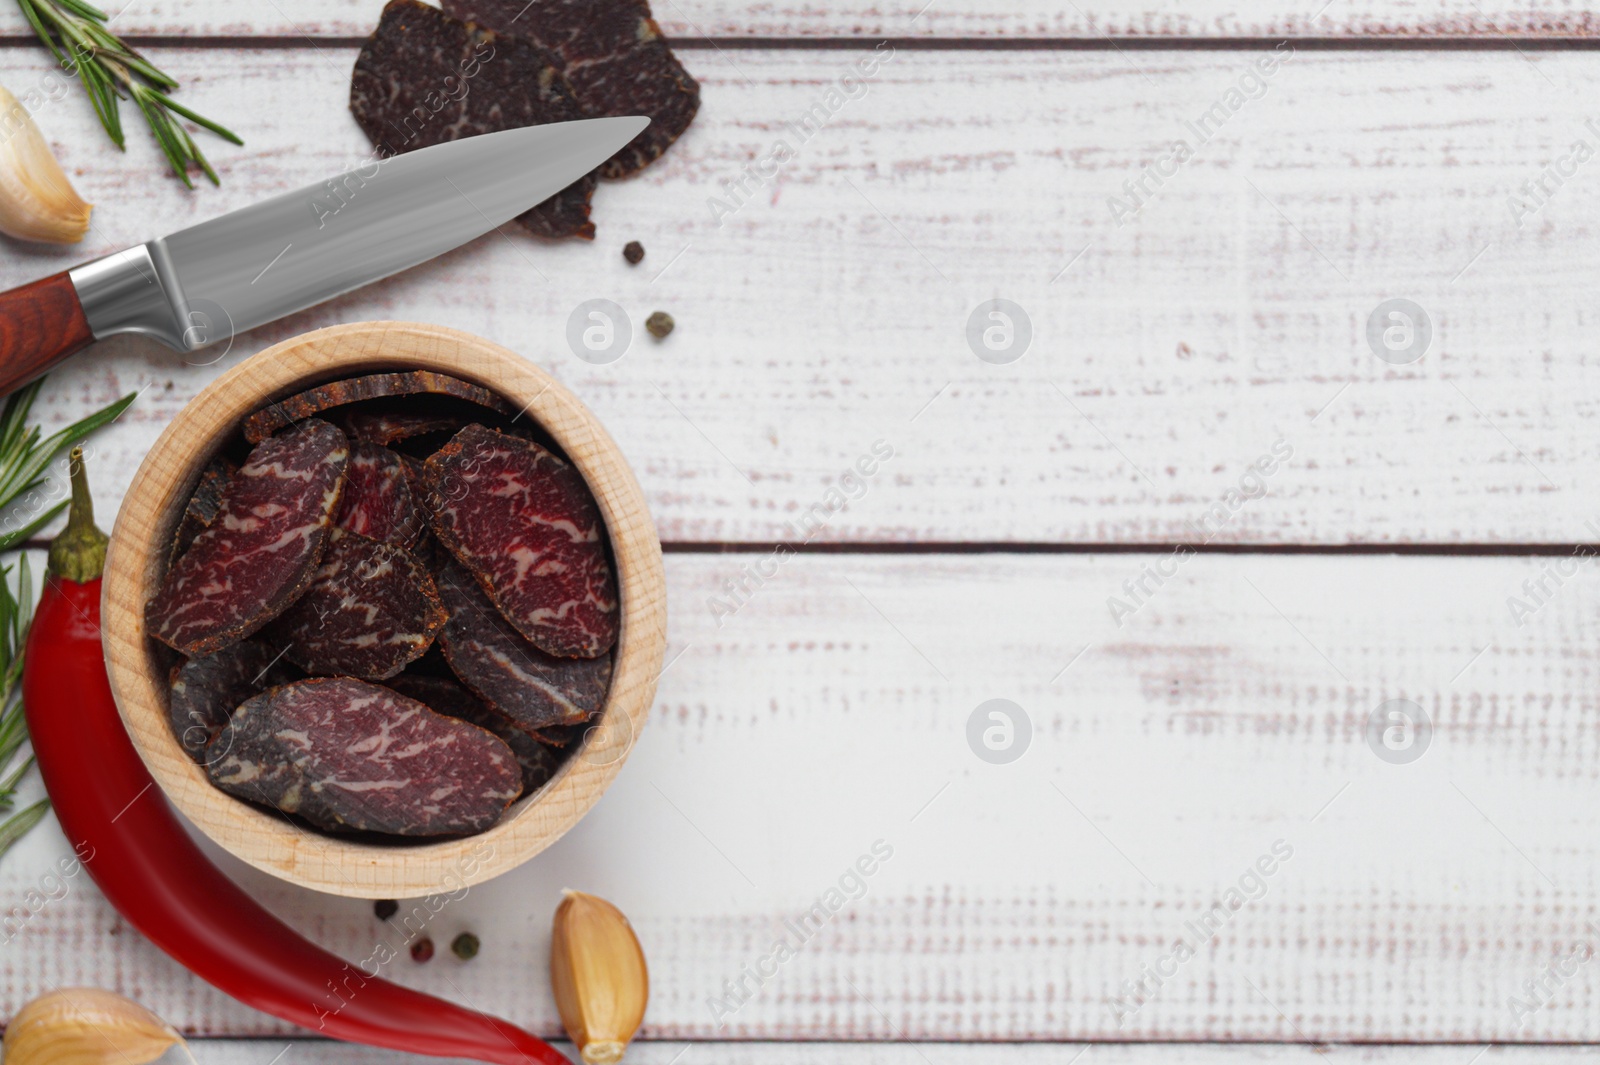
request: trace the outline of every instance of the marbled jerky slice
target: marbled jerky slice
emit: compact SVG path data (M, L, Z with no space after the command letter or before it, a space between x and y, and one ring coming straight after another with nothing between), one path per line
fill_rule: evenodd
M214 783L229 793L299 816L324 829L369 831L404 836L462 835L490 827L521 791L521 772L513 753L502 740L480 727L434 712L425 705L389 689L350 678L315 678L282 686L252 698L239 706L207 750L207 772Z
M385 397L424 394L446 395L464 399L503 414L515 414L514 409L502 398L482 387L444 374L420 370L370 375L331 382L288 397L252 414L244 423L243 432L247 442L258 443L293 423L345 405Z
M432 433L458 430L467 423L461 417L420 412L363 412L350 413L345 420L345 430L353 441L363 441L385 446Z
M284 657L309 673L324 675L345 675L379 680L391 677L425 653L447 618L432 578L419 560L401 547L336 528L321 563L306 593L269 628L274 644L287 648Z
M613 667L609 654L598 658L558 658L544 653L517 633L482 593L476 582L457 565L447 565L438 576L440 595L450 616L438 639L450 667L469 689L523 730L531 733L551 726L581 724L603 709Z
M467 24L417 0L393 0L384 8L378 27L359 52L352 77L350 107L356 121L382 155L391 156L463 137L589 117L562 73L558 57L536 44ZM592 172L518 217L535 234L547 237L577 236L592 239L594 232L589 205L597 180Z
M344 480L349 451L344 433L326 422L311 419L256 446L225 488L217 516L169 571L159 590L145 608L148 634L187 655L207 654L253 634L289 606L309 584L329 535Z
M620 620L616 584L605 550L604 528L595 502L578 470L531 441L471 424L424 462L425 506L436 537L474 578L515 629L548 654L590 658L605 653L616 640Z
M644 0L443 0L444 9L454 16L535 42L557 54L579 102L594 116L647 115L652 124L601 166L602 177L617 178L634 173L659 157L688 128L698 110L700 87L674 56Z
M456 681L445 677L410 674L402 674L386 682L390 688L422 703L437 712L485 728L506 742L513 752L521 769L523 795L531 794L550 780L566 756L560 750L545 743L517 727L507 718L495 711Z
M335 523L338 527L374 539L405 546L413 544L425 529L425 522L413 499L409 478L402 457L382 446L364 441L352 442L344 490Z
M191 545L200 532L211 525L220 509L223 491L237 467L225 458L219 457L206 466L178 524L168 562L170 567Z
M201 761L206 748L240 703L265 689L294 680L299 674L283 661L281 650L255 640L244 640L211 654L191 658L173 669L169 689L169 722L179 744L195 761Z

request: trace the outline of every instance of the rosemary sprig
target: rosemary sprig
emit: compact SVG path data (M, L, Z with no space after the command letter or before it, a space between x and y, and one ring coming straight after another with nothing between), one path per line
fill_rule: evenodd
M36 600L32 568L25 554L14 565L0 566L0 813L13 807L18 786L32 764L31 755L12 768L27 738L26 722L19 689L27 637ZM41 379L10 395L0 413L0 516L9 517L8 509L44 483L47 466L60 454L121 414L136 397L133 393L42 440L40 427L27 425L28 416L43 383ZM0 856L38 822L48 808L48 799L28 805L0 824ZM65 500L0 536L0 550L15 549L62 511Z
M120 99L131 99L144 116L175 173L192 189L189 167L196 164L215 185L220 180L187 130L172 115L187 119L233 143L244 143L235 133L177 103L167 94L179 87L176 80L152 64L106 28L107 15L83 0L16 0L36 34L64 69L79 76L101 123L120 150L126 147L120 116Z

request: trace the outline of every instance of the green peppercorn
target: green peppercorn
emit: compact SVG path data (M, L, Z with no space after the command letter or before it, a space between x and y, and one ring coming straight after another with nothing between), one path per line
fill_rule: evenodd
M462 932L452 941L451 948L452 952L461 960L466 961L476 956L480 948L480 942L477 936L469 932Z
M410 949L411 957L417 962L421 963L429 961L434 955L434 945L431 938L423 937L414 943Z
M375 916L381 920L387 920L395 915L398 911L398 903L394 900L385 899L375 901L373 907Z
M658 339L664 338L672 332L675 326L675 321L671 315L661 311L657 311L651 314L646 321L645 325L648 332L654 337Z

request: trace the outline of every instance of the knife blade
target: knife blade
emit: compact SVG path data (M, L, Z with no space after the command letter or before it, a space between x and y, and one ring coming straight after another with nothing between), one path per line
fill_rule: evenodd
M406 269L489 232L581 178L649 126L648 118L628 116L562 122L480 135L379 160L314 185L255 204L0 295L0 393L11 391L94 340L118 333L139 333L185 352L222 340Z

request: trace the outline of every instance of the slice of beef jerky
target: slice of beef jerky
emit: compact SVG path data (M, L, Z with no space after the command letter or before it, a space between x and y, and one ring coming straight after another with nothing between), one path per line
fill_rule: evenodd
M169 723L180 745L196 762L203 759L205 749L240 703L265 689L291 681L299 675L282 660L281 650L255 640L244 640L211 654L190 658L172 671L169 695Z
M382 446L358 440L351 445L345 485L335 524L340 528L374 539L405 546L413 544L425 529L424 519L414 502L405 466L400 456Z
M616 583L606 556L603 525L595 502L578 470L533 442L472 424L424 462L425 503L436 538L468 570L516 630L546 652L557 656L594 657L606 652L616 640L619 622Z
M467 423L456 416L414 412L362 412L351 413L345 420L345 430L353 441L363 441L385 446L435 432L457 431Z
M388 687L424 704L436 712L465 721L490 731L507 743L515 755L522 773L522 795L530 794L549 781L565 758L561 751L545 744L517 727L454 680L444 677L403 674L388 681Z
M538 43L558 55L579 101L595 116L647 115L652 124L601 166L602 177L615 178L631 175L662 155L691 123L699 107L699 86L674 56L644 0L479 0L443 0L444 9L454 16Z
M217 516L167 574L158 592L146 606L145 619L150 635L187 655L207 654L253 634L289 606L311 581L330 531L344 480L349 450L344 433L325 421L311 419L255 447L225 489Z
M207 749L207 771L214 784L231 794L302 817L324 829L370 831L405 836L461 835L480 831L492 825L521 791L520 768L507 744L483 728L440 714L389 689L350 678L307 679L270 690L241 704Z
M304 594L269 628L274 644L287 647L284 657L310 674L345 675L380 680L396 675L409 663L425 653L448 616L441 604L432 578L419 560L401 547L336 528L314 578Z
M211 525L220 509L222 494L229 479L236 470L235 464L220 456L206 466L180 520L169 557L169 568L191 545L200 532Z
M478 134L589 117L561 70L559 57L539 45L469 25L417 0L393 0L385 6L378 27L359 52L352 77L350 107L359 126L382 155L389 156ZM527 228L541 236L594 238L589 205L597 180L592 172L518 217Z
M243 433L248 443L259 443L285 427L333 408L379 398L423 394L440 394L464 399L503 414L514 414L515 410L502 398L482 387L450 376L429 371L417 371L377 374L331 382L286 398L252 414L244 423Z
M476 582L457 565L450 564L440 572L438 580L441 597L451 617L438 637L440 646L452 670L477 696L529 733L551 726L581 724L603 708L613 666L609 655L598 658L559 658L546 654L520 636L484 596Z

